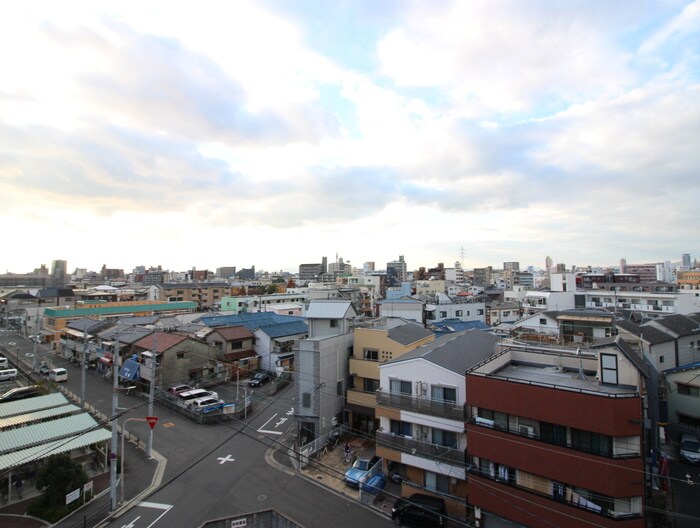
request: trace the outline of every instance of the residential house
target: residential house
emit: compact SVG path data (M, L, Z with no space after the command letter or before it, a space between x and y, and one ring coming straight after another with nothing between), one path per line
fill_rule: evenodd
M425 304L423 301L409 297L402 297L395 299L386 299L378 303L380 317L393 317L406 319L415 321L424 325L426 320L425 309Z
M406 496L416 492L435 494L446 499L449 515L464 519L467 513L465 500L467 496L466 454L467 440L465 432L466 372L492 355L499 338L479 330L470 330L444 336L379 365L380 377L376 412L380 426L376 434L376 452L406 478L402 483L401 495Z
M258 357L254 349L254 334L244 326L231 326L229 327L217 327L207 334L205 342L215 349L216 359L225 369L224 379L233 379L240 375L239 371L243 370L246 378L252 370L259 368Z
M415 322L398 318L378 318L364 321L354 328L354 338L353 351L349 361L349 378L345 410L347 417L346 421L352 429L370 434L378 428L378 420L375 415L376 401L376 392L380 386L379 365L400 356L413 349L433 341L435 337L434 333Z
M475 522L482 526L499 525L499 519L535 528L557 526L580 528L593 526L643 528L645 524L645 497L652 491L644 459L654 436L644 429L645 417L655 424L659 417L646 406L655 392L646 383L651 369L618 337L587 348L545 347L508 341L500 346L497 354L471 369L467 375L469 481L468 495Z
M353 326L357 314L350 301L326 300L315 300L310 302L307 310L308 338L298 341L294 359L295 373L294 380L297 403L294 408L294 416L297 423L297 435L302 444L325 436L332 428L341 423L345 400L346 386L348 375L348 360L352 353L353 341Z
M668 408L668 416L671 436L676 440L684 433L691 433L700 437L700 361L670 369L664 371L665 379L665 392Z
M149 383L154 379L156 388L163 388L175 383L194 383L206 386L223 378L223 373L217 369L216 351L205 342L193 339L186 335L178 333L157 331L150 334L135 342L132 346L132 351L138 356L138 360L141 365L139 376L142 381ZM155 359L155 369L143 367L149 365ZM124 371L122 367L122 377Z
M615 319L614 314L601 310L576 310L554 311L550 310L536 313L525 317L514 323L511 328L512 335L522 339L543 342L570 343L588 343L596 340L610 337L615 334Z
M485 321L486 305L483 298L475 296L467 295L448 296L445 292L434 295L421 297L425 304L425 323L429 324L449 319L455 319L465 321Z
M648 356L651 362L658 372L678 367L676 339L670 334L651 325L640 325L628 320L618 320L616 323L618 334L629 344L631 348L635 348Z

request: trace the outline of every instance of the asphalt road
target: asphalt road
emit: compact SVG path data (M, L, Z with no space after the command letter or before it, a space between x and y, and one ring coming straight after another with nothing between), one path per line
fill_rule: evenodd
M153 448L168 460L162 485L140 504L107 525L111 528L144 528L148 527L193 528L208 520L268 509L273 509L306 528L325 527L390 526L389 518L307 480L293 471L268 462L272 449L291 445L293 426L291 389L287 388L271 397L265 387L252 390L253 410L245 420L213 425L199 425L155 402L154 413L159 418L153 433ZM82 394L81 369L59 356L16 335L11 335L9 340L16 343L17 352L22 356L28 353L37 354L36 366L43 359L50 359L55 367L65 367L70 374L66 385L76 394ZM111 417L112 381L104 379L91 370L85 373L85 394L87 403ZM119 407L129 409L120 420L120 424L127 418L144 418L147 414L147 399L142 396L119 394ZM252 389L233 383L215 388L224 399L230 399L236 392ZM149 431L145 422L128 422L127 429L145 438ZM33 358L28 356L25 361L31 366Z

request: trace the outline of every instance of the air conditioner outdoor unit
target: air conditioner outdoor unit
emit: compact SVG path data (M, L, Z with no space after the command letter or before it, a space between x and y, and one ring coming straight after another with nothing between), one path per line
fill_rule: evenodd
M526 425L520 425L519 428L519 433L526 436L530 437L534 437L534 429L532 426Z

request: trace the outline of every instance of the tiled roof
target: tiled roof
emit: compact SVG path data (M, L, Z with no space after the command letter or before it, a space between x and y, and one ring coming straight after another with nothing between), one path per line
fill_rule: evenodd
M385 364L392 364L422 358L459 374L465 374L468 369L491 356L494 352L494 348L499 338L487 332L475 329L442 336L432 342L405 353Z
M409 323L394 327L388 330L388 337L393 340L403 345L409 345L432 335L432 332L421 325L416 323Z
M652 345L673 341L675 340L671 335L655 327L646 325L639 325L629 321L617 321L617 327L635 336L641 336L643 340Z
M134 343L134 345L148 351L153 351L157 343L156 353L161 353L188 339L188 337L182 334L167 332L155 332L140 339Z
M652 322L668 329L679 336L687 336L696 334L700 334L700 324L693 319L685 315L676 314L658 318L653 320Z
M235 326L231 327L219 327L212 331L218 334L226 341L229 341L242 339L249 338L253 337L253 333L243 326Z

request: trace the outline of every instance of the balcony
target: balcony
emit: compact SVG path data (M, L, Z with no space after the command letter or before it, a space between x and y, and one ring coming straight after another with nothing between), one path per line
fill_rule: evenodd
M392 393L380 390L376 392L377 398L377 405L401 410L411 412L463 422L466 418L466 414L464 405L449 401L426 398L418 398L408 395L397 393Z
M374 392L367 392L359 390L348 389L347 393L346 398L347 403L370 408L374 409L376 406L376 396Z
M466 456L466 451L417 440L409 437L408 437L380 431L376 432L376 440L377 446L410 454L437 460L442 463L448 463L461 466L465 466Z
M349 361L349 373L363 378L379 379L379 364L377 361L371 360L356 359L351 357Z

